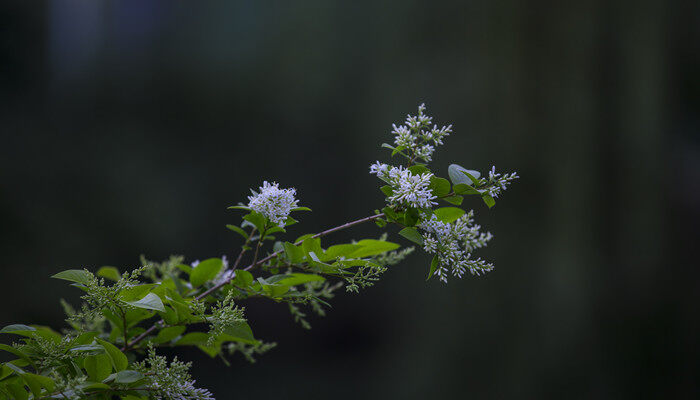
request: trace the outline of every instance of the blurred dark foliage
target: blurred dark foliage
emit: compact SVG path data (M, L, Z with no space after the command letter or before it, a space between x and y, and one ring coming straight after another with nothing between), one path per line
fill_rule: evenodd
M48 276L66 267L137 266L139 253L158 260L174 253L193 259L235 254L238 238L223 227L240 216L227 210L265 179L296 187L303 204L313 208L291 235L314 231L369 214L382 203L376 178L368 174L369 163L388 157L378 144L390 140L389 127L424 100L437 122L453 122L456 132L439 151L433 166L444 174L451 161L476 169L517 170L522 177L491 211L474 199L478 221L497 237L481 255L496 262L497 270L483 278L424 283L429 257L418 254L386 275L383 282L359 295L341 294L325 319L314 318L310 333L296 327L282 305L249 303L246 310L258 337L279 342L279 347L252 366L237 358L230 369L193 351L182 356L196 362L195 378L221 398L388 398L692 398L698 396L700 275L695 251L700 221L700 6L698 2L628 1L531 2L419 1L202 2L57 0L52 2L7 1L0 5L0 232L1 276L0 325L18 322L62 326L61 296L76 303L79 293ZM365 226L327 240L379 236L377 227Z

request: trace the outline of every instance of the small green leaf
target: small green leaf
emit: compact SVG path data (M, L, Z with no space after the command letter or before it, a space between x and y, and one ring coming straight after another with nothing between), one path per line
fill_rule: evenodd
M450 223L455 221L462 216L466 212L462 209L457 207L444 207L433 210L435 215L441 222Z
M168 324L176 324L181 321L179 321L177 313L172 307L164 306L165 310L164 312L159 312L159 314L164 321Z
M225 226L230 230L235 232L242 236L243 238L247 240L249 236L246 231L239 227L235 225L234 225L229 224Z
M283 245L284 245L285 253L290 262L295 264L300 262L303 260L304 254L303 250L300 247L286 241Z
M492 196L488 195L483 195L482 198L486 205L490 208L492 208L495 204L496 203L494 198Z
M412 227L407 227L399 231L399 236L400 235L409 240L413 242L418 244L423 245L423 239L422 235L418 232L418 230Z
M269 277L266 281L270 283L275 283L279 285L290 286L294 286L299 285L305 283L316 281L325 281L325 278L318 275L313 274L295 273L290 274L276 275Z
M365 239L360 241L356 243L362 247L349 254L349 258L360 258L367 257L384 253L389 251L394 250L400 247L398 244L386 241L370 239Z
M335 259L339 257L347 257L351 254L363 246L356 244L341 244L339 245L334 245L329 247L325 252L323 259L327 261Z
M113 365L112 366L111 358L108 354L104 353L102 354L87 356L84 361L84 367L91 381L100 382L106 378L111 374Z
M165 310L162 301L159 296L154 293L148 293L145 297L137 301L130 302L126 302L126 303L135 307L143 309L160 311L164 312Z
M450 193L450 189L451 187L450 182L446 179L434 176L430 178L430 183L429 187L432 191L433 195L438 196L436 197L441 197L445 196Z
M476 195L480 195L481 193L470 185L470 184L465 183L461 183L454 186L453 189L456 194Z
M39 375L31 373L26 373L21 376L32 390L37 398L41 392L41 387L46 388L48 392L53 392L55 385L53 379L46 376Z
M254 211L244 216L243 219L253 224L259 232L263 232L265 228L266 224L266 218L261 214Z
M435 255L432 260L431 263L429 273L427 278L426 281L430 279L433 275L437 268L439 263L437 255Z
M218 258L210 258L199 263L192 271L190 275L190 282L193 287L198 287L208 281L214 279L218 275L221 270L223 266L222 260Z
M405 156L406 156L402 151L406 149L406 146L402 146L404 145L400 146L397 146L392 152L391 154L392 158L395 154L399 153Z
M301 207L296 207L291 209L291 211L295 212L296 211L311 211L313 210L308 207L307 207L299 206Z
M243 270L236 270L234 278L232 282L235 285L244 288L246 288L251 285L254 279L252 274L250 272Z
M186 327L184 326L173 326L171 327L167 327L159 331L154 341L156 343L164 343L169 342L179 336L185 331Z
M232 209L247 210L247 211L251 210L251 208L247 206L241 205L238 205L234 206L229 206L228 209Z
M36 331L36 329L32 327L26 325L20 324L12 324L14 325L10 325L6 326L0 330L0 333L5 333L16 334L20 332L24 333L30 331Z
M116 267L108 266L102 266L97 272L97 276L98 276L114 281L118 281L121 277L121 275L119 271Z
M12 396L13 400L27 400L29 395L25 388L19 383L10 383L5 386L5 388L9 391Z
M408 168L412 175L417 175L425 173L429 173L432 172L424 165L419 165L414 165Z
M317 255L323 255L324 252L320 244L321 242L319 238L309 237L303 241L301 247L305 255L311 252Z
M140 284L122 289L118 294L118 298L124 301L135 301L142 298L153 289L157 285L153 284Z
M240 322L232 325L225 329L223 337L224 341L239 341L248 343L253 344L257 342L254 337L251 329L248 323L244 322Z
M80 352L85 354L83 355L89 355L100 354L105 352L105 349L101 346L99 345L89 344L87 345L82 345L74 346L69 349L69 351L74 352Z
M124 370L116 373L115 380L116 383L132 383L140 380L144 378L143 374L137 371L131 370Z
M420 217L420 214L417 209L413 208L410 208L405 211L404 216L404 225L409 227L414 226L416 225Z
M447 197L441 199L451 204L458 205L458 206L462 204L463 200L463 196L459 195L456 195Z
M66 270L56 274L52 276L52 278L61 279L86 285L90 282L91 277L94 276L90 272L83 270Z
M389 185L385 185L380 188L380 189L387 197L392 196L394 191L392 187Z
M183 336L174 343L177 345L198 345L207 343L209 337L206 333L202 332L190 332Z

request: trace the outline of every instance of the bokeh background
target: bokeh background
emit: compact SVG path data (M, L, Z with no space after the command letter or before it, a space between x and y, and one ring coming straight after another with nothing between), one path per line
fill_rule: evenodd
M368 164L389 156L378 144L391 141L390 128L423 101L437 123L454 123L455 133L437 153L432 167L443 174L452 161L477 170L517 170L522 178L489 210L478 200L470 200L480 221L496 238L480 255L495 262L497 269L486 277L425 283L430 257L419 253L387 274L382 282L358 295L340 294L327 318L313 318L311 332L296 326L283 305L248 302L247 311L256 335L280 345L252 366L237 358L229 368L194 351L184 351L183 358L195 361L194 377L221 398L335 398L339 399L498 398L698 398L700 273L696 254L700 213L700 3L653 1L399 1L209 2L56 0L49 2L4 1L0 8L0 325L22 322L62 326L61 296L75 303L79 293L49 275L69 267L136 266L141 253L154 260L181 253L190 260L235 253L239 242L223 225L238 221L240 214L226 210L267 179L296 187L304 205L314 208L289 236L315 231L367 215L383 202L376 178L368 174ZM328 238L325 242L379 236L379 229L369 225Z

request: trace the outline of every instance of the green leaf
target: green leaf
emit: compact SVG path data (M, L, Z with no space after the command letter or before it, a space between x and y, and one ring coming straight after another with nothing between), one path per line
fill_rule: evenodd
M6 326L0 330L0 333L12 334L25 333L29 331L33 332L37 330L36 329L32 327L26 325L20 324L12 324L14 325L10 325Z
M28 398L28 393L22 385L18 383L12 383L5 386L5 388L9 391L12 396L13 400L27 400Z
M312 252L317 255L323 255L324 252L320 244L321 242L319 238L309 237L303 241L301 246L304 253L305 254Z
M286 285L279 285L274 283L268 282L264 279L258 276L258 281L267 295L273 298L277 298L283 295L289 291L290 287ZM312 258L314 253L311 251Z
M144 378L143 374L137 371L131 370L124 370L116 373L115 380L116 383L132 383L140 380Z
M351 253L348 257L355 258L360 258L367 257L384 253L388 251L394 250L400 247L398 244L386 241L371 239L364 239L356 243L362 247Z
M439 263L437 255L435 255L432 260L431 263L429 273L427 278L426 281L430 279L433 275L437 268Z
M447 197L441 199L451 204L458 205L458 206L462 204L463 200L463 196L459 195L456 195Z
M299 206L301 207L296 207L291 209L292 212L299 211L311 211L313 210L307 207Z
M402 146L397 146L392 152L391 154L392 158L395 154L399 153L407 157L402 151L406 149L406 146L400 145Z
M407 227L399 231L399 236L400 235L409 240L413 242L418 244L423 245L423 239L422 235L418 232L418 230L412 227Z
M121 275L119 271L116 267L108 266L102 266L97 272L97 276L98 276L114 281L118 281L121 277Z
M174 343L177 345L198 345L207 343L209 337L206 333L202 332L190 332L183 336Z
M239 287L246 288L251 285L254 279L252 274L250 272L243 270L236 270L234 279L233 279L232 283Z
M29 387L36 398L40 396L42 387L46 389L49 393L53 392L55 385L53 379L48 377L31 373L23 373L22 377Z
M86 285L90 282L92 275L90 272L83 270L66 270L56 274L52 276L52 278L61 279Z
M2 350L8 352L17 356L27 361L31 361L28 355L21 351L9 345L4 344L0 343L0 350Z
M108 354L104 353L102 354L87 356L84 360L84 367L91 381L100 382L106 378L111 374L113 365L112 364L111 358Z
M430 178L430 183L429 187L432 191L433 195L438 196L436 197L441 197L445 196L450 193L450 189L451 187L450 182L446 179L434 176Z
M347 257L351 254L363 246L356 244L341 244L339 245L334 245L329 247L325 252L323 259L327 261L329 260L333 260L339 257Z
M138 308L150 310L162 311L163 313L165 310L162 301L159 296L154 293L148 293L145 297L137 301L130 302L126 302L126 303Z
M285 253L290 262L295 264L300 263L303 259L304 255L304 251L300 247L293 244L289 242L285 242L284 244Z
M247 240L249 236L246 231L239 227L235 225L234 225L229 224L225 226L230 230L235 232L242 236L243 238Z
M247 206L241 205L237 205L235 206L230 206L226 209L232 209L247 210L251 210L251 208Z
M184 326L173 326L171 327L167 327L159 331L154 341L156 343L164 343L169 342L179 336L185 331L186 327Z
M232 325L225 329L223 337L223 341L237 341L244 342L250 344L254 344L258 342L254 337L251 329L248 323L244 322L240 322Z
M279 285L290 286L294 286L314 281L325 281L325 278L318 275L313 274L295 273L290 274L276 275L269 277L266 281L270 283L275 283Z
M462 209L457 207L444 207L433 210L435 215L441 222L450 223L455 221L462 216L466 212Z
M420 215L417 209L413 208L410 208L405 211L404 216L404 225L407 226L415 226L418 221L420 217Z
M381 187L380 188L380 189L387 197L392 196L394 192L393 188L389 185L385 185Z
M73 340L73 343L76 344L81 345L93 343L94 338L100 333L95 331L91 331L89 332L85 332L81 334Z
M243 219L253 224L259 232L263 232L265 228L266 224L266 218L261 214L254 211L244 216Z
M474 184L478 184L478 178L480 177L480 173L477 171L467 169L459 165L455 164L451 164L448 168L448 174L451 180L455 185L460 184L465 184L469 185Z
M165 310L165 312L159 312L159 314L164 321L168 324L176 324L181 321L179 321L177 312L172 308L167 306L164 306Z
M384 207L381 211L386 215L387 219L393 222L398 222L402 220L403 220L403 214L400 214L396 212L390 207L386 206L388 207Z
M206 282L212 280L218 275L221 270L223 266L222 260L218 258L210 258L199 263L193 270L190 275L190 282L195 288L200 286Z
M453 189L456 194L476 195L480 195L481 193L470 185L471 184L465 183L461 183L454 186Z
M431 171L424 165L417 164L419 165L414 165L408 168L408 169L413 175L417 175L425 173L430 173Z
M82 345L74 346L69 349L69 351L74 352L80 352L84 354L82 355L89 355L100 354L105 352L105 349L101 346L99 345L89 344L87 345Z
M483 195L482 198L486 205L490 208L492 208L495 204L496 203L494 198L492 196L488 195Z
M138 285L132 286L121 290L118 294L119 299L126 301L135 301L142 298L153 289L157 285L153 284L140 284Z

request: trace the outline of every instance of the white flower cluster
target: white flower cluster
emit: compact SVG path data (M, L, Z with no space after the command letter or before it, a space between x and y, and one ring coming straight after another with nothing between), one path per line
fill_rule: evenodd
M183 363L175 358L169 365L165 357L156 355L153 345L149 344L148 356L145 360L134 363L134 368L145 375L150 382L149 387L150 394L153 399L160 400L215 400L213 396L209 390L195 387L190 375L188 371L191 367L191 363Z
M189 381L180 381L174 387L167 389L161 389L158 382L153 382L152 389L156 400L215 400L212 393L208 390L203 388L198 388L193 385L197 382L193 380Z
M421 104L418 108L418 115L414 116L408 115L404 125L396 126L394 123L392 133L396 136L394 142L398 146L402 146L407 149L413 156L421 159L426 162L432 161L432 155L437 145L442 145L444 137L452 133L452 125L446 126L439 128L435 124L431 129L432 117L424 115L425 105Z
M452 223L446 223L438 220L435 214L418 225L423 231L424 251L438 256L438 265L434 273L442 282L447 282L447 276L449 269L455 277L462 278L467 270L473 275L479 275L493 270L493 265L480 259L471 259L471 253L476 249L486 246L493 236L489 233L480 233L481 226L473 224L473 211L470 211Z
M489 195L495 198L497 198L501 191L505 190L507 186L514 180L519 178L516 172L508 174L504 174L496 173L494 165L492 168L489 172L489 175L487 183L485 184L490 185L488 189Z
M284 189L280 189L277 183L273 182L271 185L268 181L264 181L259 193L253 191L253 196L248 196L249 202L248 207L264 216L270 221L280 227L284 227L287 218L292 208L297 207L298 200L295 199L296 191L294 188Z
M434 201L437 197L433 195L432 191L429 187L433 174L428 172L420 174L412 174L410 170L401 166L396 167L378 162L370 166L370 173L375 174L381 179L389 183L393 190L393 194L387 198L392 205L400 205L418 208L430 208L438 203Z

